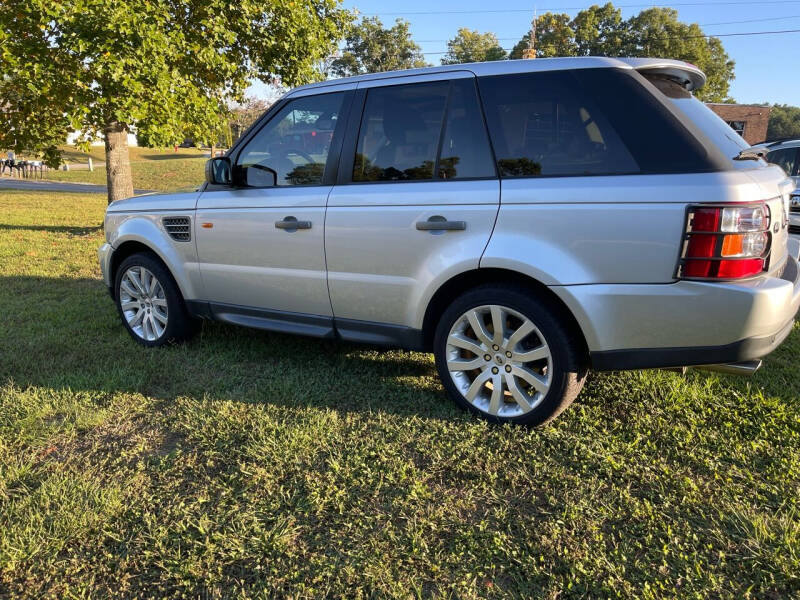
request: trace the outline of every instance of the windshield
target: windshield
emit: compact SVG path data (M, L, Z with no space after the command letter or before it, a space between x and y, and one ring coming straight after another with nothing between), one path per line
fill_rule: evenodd
M743 149L751 147L745 140L707 106L682 87L678 82L661 76L648 76L647 79L657 88L687 117L727 156L731 158L736 157Z

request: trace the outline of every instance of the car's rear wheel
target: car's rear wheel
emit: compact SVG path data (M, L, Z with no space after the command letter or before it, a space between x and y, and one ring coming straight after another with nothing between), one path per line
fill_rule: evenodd
M125 327L135 340L145 346L161 346L170 342L181 341L190 337L196 329L196 322L188 313L179 290L170 273L159 259L148 253L136 253L125 259L118 269L115 284L115 295L118 311Z
M460 405L490 421L540 425L555 418L571 404L582 388L586 376L585 360L580 349L581 345L567 323L563 314L553 303L537 299L532 292L522 287L501 285L487 285L472 290L459 297L443 314L434 336L434 350L438 372L449 395Z

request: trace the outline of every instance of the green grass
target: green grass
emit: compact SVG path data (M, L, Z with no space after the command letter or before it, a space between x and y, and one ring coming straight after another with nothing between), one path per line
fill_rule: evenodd
M785 598L800 595L800 395L798 328L752 380L698 373L645 372L591 376L581 398L555 424L543 430L489 426L457 410L445 399L429 355L338 344L211 324L191 343L162 350L141 349L125 333L97 273L95 248L102 242L103 195L2 193L0 203L0 595L17 598L118 597L295 597Z
M134 188L147 190L168 191L191 187L196 187L204 182L204 170L206 159L199 155L193 158L185 158L185 153L179 158L164 155L154 154L157 158L135 160L132 158L131 165ZM106 185L106 172L104 166L99 166L94 171L82 170L60 171L51 170L44 174L44 178L48 180L97 184Z

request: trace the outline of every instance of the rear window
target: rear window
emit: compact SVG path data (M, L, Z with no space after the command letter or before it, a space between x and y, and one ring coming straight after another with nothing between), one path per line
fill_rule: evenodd
M692 121L694 125L700 129L705 136L719 148L726 157L731 158L736 156L744 149L750 146L732 126L725 122L705 104L696 98L676 81L662 76L644 76L683 114Z
M604 175L643 173L699 172L719 169L700 142L630 73L619 69L583 69L578 70L481 77L479 84L500 174L504 177Z

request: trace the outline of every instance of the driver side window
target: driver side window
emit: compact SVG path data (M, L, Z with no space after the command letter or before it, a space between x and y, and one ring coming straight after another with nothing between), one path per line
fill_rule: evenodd
M343 100L343 92L338 92L298 98L288 103L247 143L237 159L237 166L247 167L247 184L253 187L266 187L274 185L272 171L277 173L277 186L318 185L322 183L327 158Z

